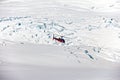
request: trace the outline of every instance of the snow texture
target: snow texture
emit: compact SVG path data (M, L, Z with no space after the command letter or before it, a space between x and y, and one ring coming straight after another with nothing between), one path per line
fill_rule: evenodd
M73 0L75 1L69 0L56 0L58 1L50 0L1 0L0 3L0 80L119 80L120 76L119 73L120 73L119 69L120 65L120 19L119 12L120 14L119 5L120 4L119 0ZM66 43L61 43L55 40L53 40L53 36L58 38L62 36Z

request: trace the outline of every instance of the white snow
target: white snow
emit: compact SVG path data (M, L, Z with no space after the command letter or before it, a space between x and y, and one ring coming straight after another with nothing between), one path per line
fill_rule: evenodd
M1 39L2 39L19 42L25 42L39 44L59 45L70 46L77 46L86 45L86 47L89 46L87 47L91 46L91 50L95 47L100 47L102 52L101 51L101 56L106 59L117 62L119 62L120 60L119 55L120 57L119 50L120 45L119 38L120 31L119 28L120 28L119 25L120 23L115 19L117 18L109 18L96 16L96 17L92 15L93 16L81 18L77 20L76 19L78 18L69 18L69 20L66 16L64 19L44 18L42 17L38 18L30 16L20 17L11 17L1 18L0 26L1 24L2 26L0 27L1 33L0 35ZM64 38L66 42L67 43L63 44L57 42L52 39L53 35L54 35L57 37L64 36ZM114 52L109 52L106 50L111 50ZM116 58L113 55L119 56ZM90 18L92 19L87 19ZM94 53L93 51L92 53Z
M86 80L102 80L100 79L105 80L119 80L119 64L114 63L110 62L107 61L94 55L94 59L98 58L98 60L92 60L81 51L79 53L73 52L73 54L71 54L67 51L68 49L68 48L60 46L42 45L30 44L28 43L22 44L10 42L5 46L0 46L0 51L1 49L0 56L0 63L1 61L0 68L0 79L3 80L40 80L38 79L47 80L51 79L54 80L67 80L81 80L79 79ZM75 47L71 47L73 48L69 48L72 50L76 49ZM80 49L82 49L81 47ZM78 61L79 60L81 61Z
M120 19L119 12L120 14L119 5L119 0L61 0L31 0L2 0L0 3L0 80L82 80L119 80L120 54ZM65 40L65 44L56 41L52 39L53 35L56 37L64 36L63 37Z

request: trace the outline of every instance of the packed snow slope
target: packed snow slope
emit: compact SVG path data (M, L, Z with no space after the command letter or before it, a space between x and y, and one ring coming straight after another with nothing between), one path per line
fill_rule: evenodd
M79 53L73 51L77 47L73 47L70 49L74 52L71 52L71 53L67 51L69 47L48 45L35 44L25 43L23 44L17 43L10 41L6 41L7 43L3 45L0 45L0 80L82 80L119 80L120 78L120 69L119 71L120 65L117 63L113 63L109 61L104 60L104 59L94 55L94 59L90 59L81 49L85 49L88 47L83 47L83 46L78 49Z

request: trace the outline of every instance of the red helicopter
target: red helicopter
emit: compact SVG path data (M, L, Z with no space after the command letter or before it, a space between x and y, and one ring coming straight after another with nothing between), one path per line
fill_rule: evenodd
M55 40L62 43L65 43L65 40L63 38L63 36L62 36L58 38L57 38L53 36L53 40Z

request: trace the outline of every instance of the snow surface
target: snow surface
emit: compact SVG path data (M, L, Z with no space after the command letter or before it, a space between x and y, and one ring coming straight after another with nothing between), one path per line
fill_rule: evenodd
M3 80L44 80L67 80L81 80L79 79L86 80L115 80L119 80L120 77L119 73L120 73L119 69L120 65L118 64L107 61L102 58L100 58L97 60L93 60L91 59L83 53L81 51L78 56L77 52L75 55L73 51L73 54L72 54L67 51L66 52L66 47L58 46L57 47L55 46L49 45L51 46L45 45L39 45L27 43L21 44L12 42L8 42L7 45L1 46L0 47L1 52L0 55L0 59L1 63L0 66L0 79ZM93 56L96 58L97 58L97 56Z
M75 17L76 18L68 18L64 17L63 19L59 18L60 19L48 18L44 18L42 17L38 18L30 16L18 17L4 17L0 18L0 26L1 24L0 31L1 32L0 35L1 39L3 39L1 43L5 43L4 39L5 40L20 42L25 42L39 44L57 45L70 46L78 46L75 48L81 48L81 46L84 46L90 48L90 53L94 55L94 54L111 61L118 62L120 61L120 53L119 55L120 49L119 51L120 45L120 41L119 43L120 35L120 24L118 20L117 21L118 16L117 18L110 18L92 15L88 17L82 17L79 19ZM64 36L64 38L66 42L65 44L60 44L62 43L57 42L52 39L53 35L54 35L57 37ZM58 15L57 17L59 17ZM84 49L86 49L85 47Z
M120 56L120 17L118 14L120 13L119 6L119 1L117 0L73 0L75 1L69 0L33 0L2 0L0 3L0 80L82 80L119 80ZM56 37L64 36L63 37L65 40L65 44L56 41L52 39L53 35Z

